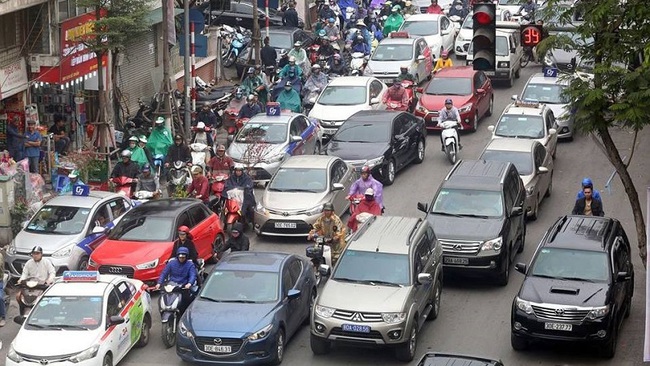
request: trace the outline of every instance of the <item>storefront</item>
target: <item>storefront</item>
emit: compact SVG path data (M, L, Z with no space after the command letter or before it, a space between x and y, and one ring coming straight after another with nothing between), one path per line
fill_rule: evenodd
M7 123L19 117L21 130L24 130L25 114L25 109L27 106L27 97L26 92L28 88L28 83L26 63L24 57L0 69L0 150L6 149L7 145Z

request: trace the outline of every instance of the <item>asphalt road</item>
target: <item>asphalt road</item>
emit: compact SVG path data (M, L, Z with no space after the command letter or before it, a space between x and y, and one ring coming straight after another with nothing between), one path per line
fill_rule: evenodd
M636 250L632 250L636 272L636 285L631 317L625 321L620 336L616 357L611 360L598 359L592 348L569 345L540 345L524 352L515 352L510 345L510 314L512 301L524 276L512 270L508 287L498 287L488 282L472 279L445 277L440 317L433 322L426 324L420 334L417 352L418 357L428 351L461 353L499 358L507 365L642 365L644 317L645 275ZM542 203L539 220L529 223L524 252L516 257L516 262L528 262L543 234L558 216L570 212L581 181L584 176L590 176L602 192L606 213L621 220L635 248L636 238L631 211L624 190L618 178L614 178L610 194L603 188L613 169L588 136L577 136L574 141L559 144L555 167L553 195ZM423 216L416 208L417 201L429 202L450 167L442 152L437 134L428 136L425 163L407 168L399 173L393 186L385 188L384 197L388 215ZM298 366L307 365L398 365L391 350L382 350L335 347L329 356L313 356L309 346L309 330L306 326L289 342L285 355L284 365ZM540 68L531 63L512 88L496 85L494 116L481 121L477 133L462 135L463 147L461 158L476 159L489 139L488 125L494 123L510 100L511 95L520 92L529 76ZM180 365L184 363L176 356L175 349L165 349L160 338L159 316L155 314L151 343L145 348L132 351L120 365ZM300 240L268 239L260 240L252 235L252 251L279 251L303 254L306 242ZM645 186L649 183L643 174L649 166L643 160L648 154L650 147L642 147L630 168L645 208ZM17 332L18 326L11 322L0 330L0 337L6 344L0 352L0 359L4 360L8 344ZM620 146L630 147L633 135L614 130L615 141L621 142ZM8 319L17 313L16 304L12 302Z

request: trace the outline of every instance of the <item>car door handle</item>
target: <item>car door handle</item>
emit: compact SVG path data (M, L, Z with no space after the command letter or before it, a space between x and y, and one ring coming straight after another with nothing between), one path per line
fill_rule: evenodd
M129 323L130 319L131 318L127 318L125 321L125 323Z

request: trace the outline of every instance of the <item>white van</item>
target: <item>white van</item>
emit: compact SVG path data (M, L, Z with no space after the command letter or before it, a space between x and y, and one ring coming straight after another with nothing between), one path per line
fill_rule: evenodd
M496 34L496 71L485 71L485 74L492 80L504 80L508 82L508 86L513 86L515 78L519 78L521 70L521 60L523 56L523 48L520 41L520 34L518 30L501 29L497 29ZM473 59L473 49L471 41L466 58L466 65L472 65Z

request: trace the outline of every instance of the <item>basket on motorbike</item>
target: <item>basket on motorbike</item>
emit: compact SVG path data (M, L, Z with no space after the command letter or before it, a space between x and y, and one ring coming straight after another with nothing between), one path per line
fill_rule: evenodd
M310 246L306 248L306 256L309 258L318 258L323 256L323 248L320 246Z

